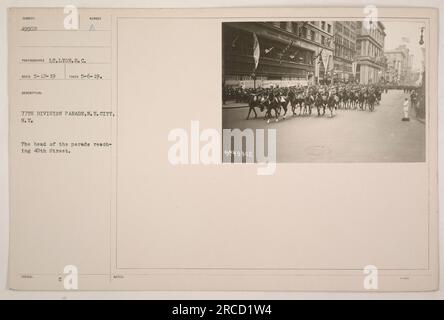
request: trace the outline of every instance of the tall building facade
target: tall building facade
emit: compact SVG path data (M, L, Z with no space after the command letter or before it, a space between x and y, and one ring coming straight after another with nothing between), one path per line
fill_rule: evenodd
M387 60L388 69L388 78L389 82L397 84L407 84L410 82L410 78L412 66L412 62L413 56L409 54L409 50L406 45L401 45L396 48L392 50L385 51L385 56Z
M376 83L385 79L384 78L385 70L387 66L384 54L384 46L386 33L385 32L385 28L382 22L376 22L371 24L359 21L356 24L356 31L357 35L356 44L356 60L357 64L356 69L356 74L357 78L361 84L367 84Z
M304 85L326 80L329 75L328 71L333 68L333 23L325 21L301 21L297 22L285 21L274 21L272 22L228 22L222 24L223 52L223 79L224 85L249 87L256 86L285 85ZM254 54L255 39L257 39L259 51L257 66Z
M355 72L353 64L356 54L356 43L357 37L356 33L357 23L356 21L334 21L334 75L335 79L346 82L355 80Z
M303 30L303 36L307 35L307 37L316 43L317 47L315 52L314 79L314 83L319 84L329 83L333 80L334 60L334 21L322 21L309 21L304 24ZM307 31L304 30L306 27Z

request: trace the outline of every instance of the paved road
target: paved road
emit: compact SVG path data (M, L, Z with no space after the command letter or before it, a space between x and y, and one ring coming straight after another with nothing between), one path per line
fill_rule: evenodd
M263 113L256 119L245 120L249 108L223 109L223 128L255 129L260 128L273 128L277 130L277 162L420 162L425 160L425 123L419 122L412 113L410 122L400 121L403 116L402 107L403 100L407 95L400 91L392 91L382 95L381 103L374 112L355 110L338 110L335 117L317 117L314 108L312 117L292 117L287 115L287 119L268 124L262 119Z

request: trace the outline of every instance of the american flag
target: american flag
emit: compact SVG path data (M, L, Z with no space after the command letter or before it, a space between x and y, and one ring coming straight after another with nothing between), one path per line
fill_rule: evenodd
M253 34L253 38L254 42L253 47L254 67L254 70L256 70L258 65L260 54L260 50L258 38L256 34L254 32Z

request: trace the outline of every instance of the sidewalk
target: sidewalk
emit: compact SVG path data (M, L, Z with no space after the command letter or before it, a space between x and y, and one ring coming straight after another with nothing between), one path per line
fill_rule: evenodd
M223 109L233 109L242 108L246 108L248 107L248 103L244 102L239 102L229 101L222 105Z

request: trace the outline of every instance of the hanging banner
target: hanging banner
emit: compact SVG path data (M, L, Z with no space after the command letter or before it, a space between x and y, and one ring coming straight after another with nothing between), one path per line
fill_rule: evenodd
M319 78L320 64L320 58L316 58L314 61L315 77L318 78Z
M326 50L324 50L321 52L321 56L325 71L327 70L328 56L328 52L327 54Z
M256 34L254 32L253 34L253 38L254 42L253 47L254 67L254 70L256 70L258 65L260 55L260 51L259 42Z
M357 62L355 61L353 62L352 63L352 73L354 77L356 76L357 64Z
M334 68L334 65L333 58L332 54L329 53L327 56L327 64L326 64L327 66L325 70L325 73L327 73L327 71L331 72L331 74Z
M323 65L324 63L324 73L328 73L327 72L329 69L329 62L331 54L332 53L326 50L323 50L321 54Z

